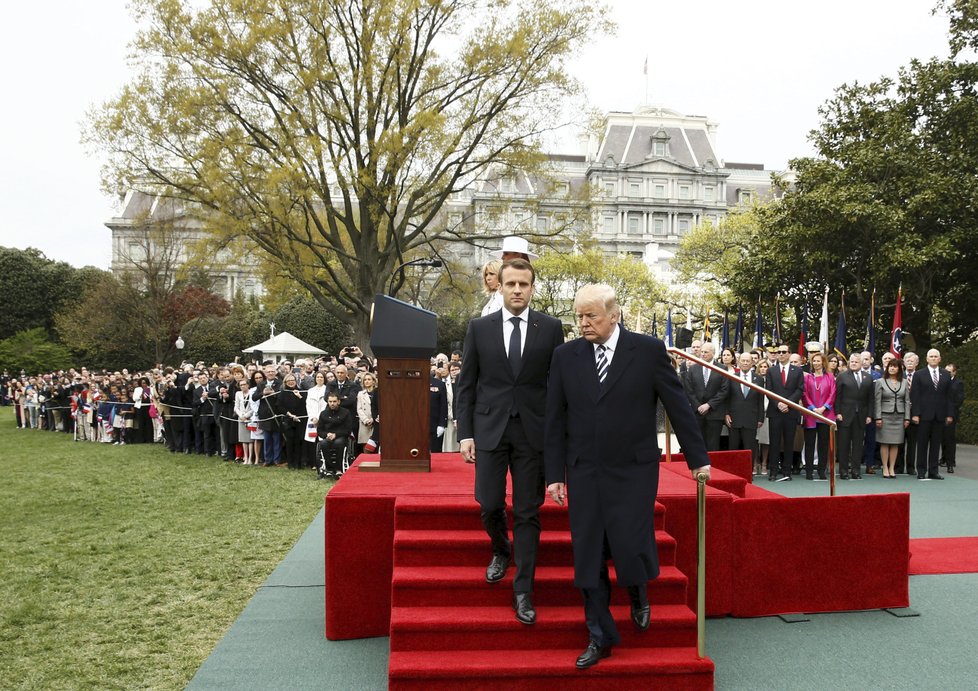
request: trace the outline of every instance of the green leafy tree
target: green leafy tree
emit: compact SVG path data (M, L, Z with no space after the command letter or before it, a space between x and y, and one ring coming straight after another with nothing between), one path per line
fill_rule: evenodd
M77 269L63 262L56 262L49 259L39 250L33 248L19 249L0 247L0 338L7 338L19 332L39 327L48 330L53 329L55 313L72 300L78 298L86 285L104 272L93 267Z
M606 256L598 249L588 249L582 252L572 253L551 252L543 254L534 264L537 278L534 290L533 305L537 309L557 317L569 325L574 323L573 300L579 288L590 283L605 283L615 288L625 318L633 329L641 316L644 327L650 324L652 316L666 292L664 286L656 280L644 263L633 257Z
M298 338L331 354L337 354L342 348L351 344L352 336L350 328L310 297L297 297L282 306L271 319L279 332L287 331ZM360 346L366 350L367 343Z
M23 370L31 374L69 368L73 363L72 353L61 344L52 342L44 328L39 327L20 332L0 342L0 369L15 371Z
M92 117L86 138L111 156L105 175L107 186L147 187L192 202L213 232L226 238L246 237L326 309L354 328L355 340L365 341L373 295L383 292L393 269L417 250L448 234L441 212L448 197L497 166L530 171L543 160L538 147L541 133L556 126L553 104L577 92L577 84L566 74L565 61L606 25L603 9L583 0L502 3L491 0L260 0L247 3L213 0L205 4L176 0L136 0L135 5L143 29L134 45L138 77Z

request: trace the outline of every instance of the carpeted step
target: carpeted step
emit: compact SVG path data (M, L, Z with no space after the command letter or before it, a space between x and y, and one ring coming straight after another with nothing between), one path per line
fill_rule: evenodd
M395 567L392 578L392 606L398 607L459 606L508 606L511 602L514 571L512 566L500 582L490 585L485 582L485 566L443 566L436 568L415 566ZM573 566L543 566L536 569L534 588L534 603L538 606L549 605L570 606L580 604L580 594L573 584ZM687 578L675 566L667 565L660 568L660 575L647 586L651 604L681 604L686 602ZM612 604L628 604L627 589L612 585ZM612 584L616 583L612 566Z
M483 530L396 530L394 537L394 566L456 566L487 565L491 554L489 539ZM572 565L573 561L570 532L565 531L545 531L541 533L537 557L537 566L559 566ZM676 539L660 529L655 534L660 564L675 565Z
M404 496L397 499L395 514L395 530L422 530L434 528L448 530L482 530L478 504L470 497L458 497ZM543 532L569 530L567 507L560 507L548 500L541 507L539 513ZM665 507L657 502L655 508L655 530L664 530ZM511 523L512 507L507 499L507 514Z
M709 690L713 688L714 663L709 659L697 659L695 648L642 648L616 647L611 656L589 670L577 670L574 663L584 646L572 648L547 650L484 650L459 652L455 650L431 651L391 652L389 663L389 690L394 691L458 691L511 689L552 691L556 689L577 691L623 691L631 689Z
M392 607L390 645L392 651L427 650L544 649L564 649L586 644L587 637L582 604L572 606L537 606L537 622L532 626L523 625L516 620L511 608L506 606L484 607ZM659 605L652 608L652 623L646 632L637 631L630 619L630 607L618 604L611 609L621 634L623 647L688 647L696 645L696 616L686 605Z

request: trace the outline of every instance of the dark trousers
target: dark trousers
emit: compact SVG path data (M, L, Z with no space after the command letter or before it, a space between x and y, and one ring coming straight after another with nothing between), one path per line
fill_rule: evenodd
M759 462L759 450L756 442L757 432L757 426L744 428L731 427L729 430L729 450L750 450L752 454L752 464L756 466Z
M282 433L285 441L285 454L289 467L293 469L298 469L302 467L302 448L305 429L305 424L298 422L292 421L284 424Z
M201 416L195 424L195 428L194 447L197 454L209 455L216 452L215 437L215 428L214 421L212 416Z
M939 456L945 424L943 420L927 420L921 419L917 427L917 477L921 478L929 475L933 476L939 474Z
M894 468L895 473L906 473L910 475L916 475L916 456L917 434L917 426L912 424L905 429L905 443L900 446Z
M950 424L946 424L943 431L941 460L949 468L954 468L956 464L956 422Z
M703 416L698 416L698 420L702 436L706 445L707 451L716 451L720 449L720 442L723 420L716 420L708 419Z
M863 454L865 431L863 424L854 423L846 425L840 424L837 431L839 470L840 475L846 476L851 475L859 475Z
M815 428L805 429L805 471L808 478L813 478L815 449L817 444L819 463L818 474L821 479L826 479L827 475L828 459L829 426L825 424L817 423Z
M795 436L798 425L796 413L783 413L777 412L769 418L769 475L777 476L780 462L781 473L787 476L791 475ZM783 459L779 459L779 454L783 454Z
M324 469L326 472L339 473L343 471L341 465L343 451L348 441L348 438L339 436L331 440L322 439L318 442L324 461Z
M514 593L532 593L540 531L539 508L544 502L544 481L542 455L531 447L519 418L510 418L498 446L494 449L476 449L475 496L480 505L482 522L491 541L493 554L507 557L515 556L516 574L514 580ZM506 481L507 472L512 476L513 540L509 541L505 509Z
M877 465L876 459L877 455L876 451L877 447L876 440L876 430L875 421L874 421L865 426L863 463L867 469Z
M263 452L265 465L277 464L281 461L282 447L282 435L276 428L275 430L265 430Z
M610 610L611 586L607 565L607 561L603 559L598 588L585 588L581 589L584 602L585 621L591 638L600 646L616 645L620 643L620 636ZM606 535L604 548L606 560L609 549Z
M439 437L436 432L436 430L432 430L429 435L430 453L441 453L443 449L443 436Z

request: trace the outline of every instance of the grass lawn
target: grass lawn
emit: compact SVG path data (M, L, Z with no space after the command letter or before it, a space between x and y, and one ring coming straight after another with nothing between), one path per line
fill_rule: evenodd
M316 481L314 473L240 466L211 458L170 454L160 445L116 446L74 441L66 434L16 429L10 407L0 409L0 681L2 688L183 688L255 592L319 511L329 484Z

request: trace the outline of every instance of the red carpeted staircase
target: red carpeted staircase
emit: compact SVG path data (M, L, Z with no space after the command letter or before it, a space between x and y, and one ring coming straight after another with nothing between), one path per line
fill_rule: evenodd
M649 631L638 633L630 622L626 589L613 586L613 611L623 640L610 657L589 670L578 671L573 664L588 642L580 593L574 586L570 538L566 510L549 503L541 509L542 530L534 597L538 623L529 627L516 622L511 606L513 568L502 582L490 585L485 582L485 568L491 554L475 502L465 497L398 497L395 516L389 675L390 690L489 689L601 689L713 689L713 661L696 657L696 619L686 604L687 579L675 566L676 541L664 531L664 507L656 506L656 534L662 574L648 586L653 621Z

